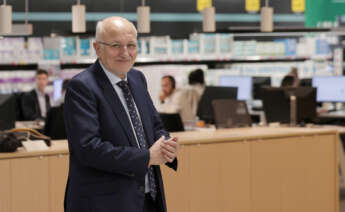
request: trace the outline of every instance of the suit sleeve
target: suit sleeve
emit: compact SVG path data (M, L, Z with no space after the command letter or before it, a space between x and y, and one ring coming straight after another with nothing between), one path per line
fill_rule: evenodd
M149 150L141 149L135 147L125 146L115 146L109 141L103 140L100 135L100 125L98 115L97 101L95 96L86 84L87 82L72 80L69 84L66 94L64 110L64 115L70 150L71 155L73 154L83 165L108 172L120 174L128 176L134 176L143 177L147 171L149 159Z
M150 96L147 91L148 97L148 98L150 101L150 108L152 112L153 123L154 131L154 136L155 141L159 139L161 136L165 136L166 139L170 138L170 134L165 130L163 124L155 107ZM166 163L167 166L175 170L177 170L177 166L178 162L176 157L174 161L170 163ZM140 71L141 76L147 90L147 84L146 80L144 76Z

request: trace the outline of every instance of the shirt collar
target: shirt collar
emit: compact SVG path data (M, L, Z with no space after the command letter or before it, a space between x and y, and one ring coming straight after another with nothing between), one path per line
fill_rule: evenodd
M112 85L116 85L119 82L123 80L105 68L104 66L101 62L100 60L99 62L103 70L110 81ZM127 73L126 76L124 80L125 81L127 81Z
M35 90L38 96L44 96L46 94L44 93L43 93L40 91L39 90L36 86L35 89Z

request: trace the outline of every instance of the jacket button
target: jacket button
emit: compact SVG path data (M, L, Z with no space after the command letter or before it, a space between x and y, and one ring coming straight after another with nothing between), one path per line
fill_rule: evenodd
M139 191L143 193L145 192L145 187L143 186L139 186Z

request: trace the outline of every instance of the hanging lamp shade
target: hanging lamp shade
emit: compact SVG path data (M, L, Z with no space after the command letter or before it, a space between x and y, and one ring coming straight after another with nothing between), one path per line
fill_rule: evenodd
M150 7L148 6L141 6L137 7L137 28L139 33L149 33L150 31Z
M215 32L216 29L215 24L215 7L207 7L209 8L204 8L202 12L203 16L203 32Z
M272 32L273 30L273 8L271 7L266 6L261 8L261 31L264 32Z
M78 4L72 6L72 32L75 33L81 33L86 32L86 22L85 17L86 9L85 5Z
M4 5L0 5L0 34L4 35L6 34L10 34L12 31L12 6L3 4Z

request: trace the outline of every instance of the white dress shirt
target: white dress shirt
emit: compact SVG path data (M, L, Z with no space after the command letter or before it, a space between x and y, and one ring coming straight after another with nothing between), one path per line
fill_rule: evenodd
M171 95L165 98L164 102L160 102L158 106L157 107L157 111L160 113L179 113L181 109L181 93L180 89L176 88Z
M40 92L36 87L35 90L37 94L39 106L40 108L41 116L45 118L47 113L46 106L45 93Z

